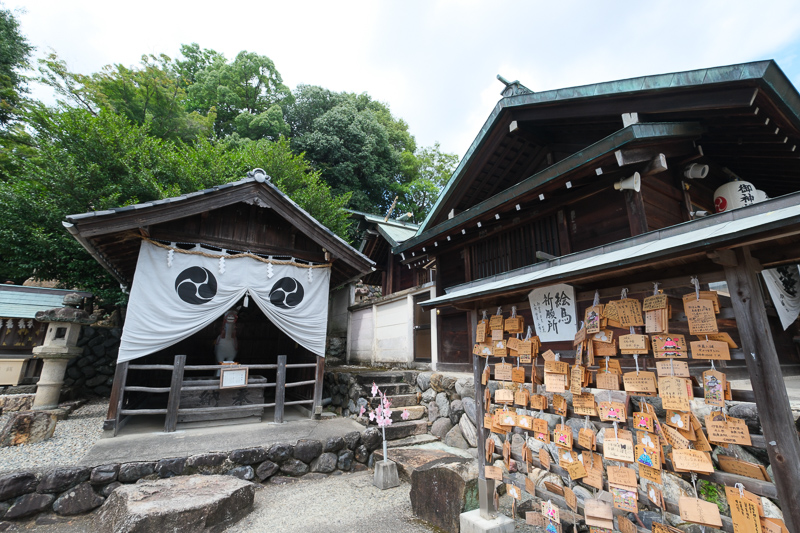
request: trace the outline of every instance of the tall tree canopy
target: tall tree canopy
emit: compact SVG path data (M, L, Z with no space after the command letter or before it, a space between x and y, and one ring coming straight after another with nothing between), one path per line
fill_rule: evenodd
M32 48L23 35L19 32L19 24L11 11L2 8L0 3L0 129L4 128L18 115L23 96L27 91L26 81L21 72L28 66L28 61Z

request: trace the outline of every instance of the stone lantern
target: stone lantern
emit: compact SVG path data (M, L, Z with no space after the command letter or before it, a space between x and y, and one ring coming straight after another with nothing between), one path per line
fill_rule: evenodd
M36 312L35 317L37 321L50 323L42 346L33 348L34 356L43 359L43 365L33 405L34 410L42 410L53 409L57 407L68 361L82 353L82 348L76 346L82 326L94 323L98 318L94 315L90 315L84 310L77 308L82 303L82 299L76 292L65 295L63 302L65 307Z

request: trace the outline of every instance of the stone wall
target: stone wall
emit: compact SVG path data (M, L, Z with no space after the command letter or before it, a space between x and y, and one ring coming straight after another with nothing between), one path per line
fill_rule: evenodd
M109 328L88 326L83 328L77 345L83 348L83 354L69 361L65 377L64 388L73 392L72 396L96 395L106 397L110 395L122 331L121 328L115 327Z
M33 472L18 472L0 475L0 519L7 520L25 519L40 513L53 511L62 517L86 513L98 508L115 489L123 484L131 484L143 479L155 479L197 474L209 475L214 474L229 475L256 483L288 484L302 477L315 479L350 472L364 471L374 463L374 451L382 445L381 433L375 428L368 428L362 433L355 431L340 437L332 437L324 442L316 440L301 440L294 444L277 443L270 446L240 449L229 452L206 453L187 457L167 458L157 461L107 464L93 467L74 467L60 468L40 474ZM10 524L0 521L0 531L5 530Z

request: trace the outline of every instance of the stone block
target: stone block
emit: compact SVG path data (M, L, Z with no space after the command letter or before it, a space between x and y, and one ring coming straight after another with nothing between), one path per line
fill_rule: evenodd
M515 524L513 519L504 515L498 515L495 519L488 520L481 517L479 508L465 513L460 516L460 529L461 533L513 533Z
M60 495L53 504L53 510L58 514L64 516L68 516L80 514L88 512L100 506L104 502L104 498L94 492L90 483L84 482Z
M69 467L65 468L59 468L46 473L42 478L37 487L37 492L42 493L57 493L65 491L89 479L91 468L87 467Z
M230 453L230 460L235 463L243 465L250 465L262 462L267 458L267 451L262 447L252 447L254 448L239 449L235 450Z
M49 411L41 410L43 411L23 411L12 414L4 427L0 433L0 447L41 442L52 437L56 428L57 418L56 414Z
M0 501L5 501L29 493L34 492L39 482L35 474L30 472L19 472L15 473L9 474L0 477Z
M322 453L323 446L321 442L317 440L299 440L294 447L293 457L305 463L309 463L312 461Z
M195 475L148 481L119 487L110 496L95 517L93 527L99 533L129 533L143 531L169 531L173 533L191 533L221 528L240 519L252 509L254 499L255 485L231 476Z
M477 461L463 462L453 462L442 464L435 461L418 468L412 473L410 496L413 512L415 516L447 532L459 532L461 513L478 508L478 480ZM436 486L435 492L429 489Z
M410 421L395 423L385 428L385 435L387 440L393 440L408 437L408 436L424 434L427 432L427 422L424 420L414 420Z
M373 484L380 489L383 490L396 487L400 485L400 481L396 464L393 461L383 460L375 463L374 467L375 467L373 480Z
M31 410L35 396L34 394L9 394L7 395L0 395L0 409L5 413Z
M31 516L50 509L56 498L53 494L30 493L19 497L9 509L5 516L6 519L16 519Z

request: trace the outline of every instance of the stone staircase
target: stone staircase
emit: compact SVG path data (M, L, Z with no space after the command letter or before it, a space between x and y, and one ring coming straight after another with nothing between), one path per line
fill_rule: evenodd
M355 374L356 382L362 387L362 397L367 398L373 407L377 406L378 400L371 400L371 389L374 382L390 400L392 409L392 424L386 428L386 440L390 441L410 438L427 433L428 426L426 406L420 405L421 395L416 389L416 378L417 372L409 371L397 371L393 372L367 372ZM409 420L403 421L401 417L404 409L409 412Z

